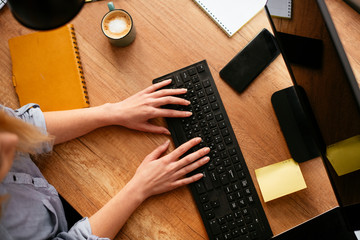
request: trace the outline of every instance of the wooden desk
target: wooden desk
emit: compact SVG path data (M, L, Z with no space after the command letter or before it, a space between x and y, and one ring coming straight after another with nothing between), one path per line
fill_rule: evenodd
M137 36L133 44L125 48L112 47L100 29L101 18L108 11L105 1L87 3L81 12L72 22L75 27L91 104L95 106L108 102L120 101L150 85L152 79L204 59L206 59L215 80L259 195L262 200L254 169L291 158L270 102L271 93L291 85L291 80L281 57L267 68L243 94L238 94L222 81L219 76L220 69L263 28L271 29L264 11L259 14L230 39L190 0L154 1L114 1L115 5L128 11L133 17L137 30ZM71 204L84 216L90 216L100 208L129 181L143 158L157 146L165 141L167 137L134 131L116 126L110 126L95 131L85 136L67 143L56 146L51 156L39 159L37 163L44 175ZM188 188L184 187L168 193L155 196L147 200L131 217L118 235L118 239L207 239L206 233ZM338 205L321 159L317 158L300 165L307 185L306 189L270 202L262 203L274 234L278 234ZM11 61L7 42L9 38L33 32L19 24L11 15L9 9L6 7L0 11L0 26L1 30L0 43L0 103L13 108L20 107L11 80ZM360 54L358 46L360 18L358 14L341 1L327 1L333 15L356 76L360 80ZM164 120L155 120L160 124L164 124Z

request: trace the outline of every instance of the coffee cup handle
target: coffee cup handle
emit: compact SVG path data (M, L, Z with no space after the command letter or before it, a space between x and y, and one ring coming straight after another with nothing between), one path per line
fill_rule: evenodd
M114 10L115 8L113 2L108 2L108 4L107 4L110 11Z

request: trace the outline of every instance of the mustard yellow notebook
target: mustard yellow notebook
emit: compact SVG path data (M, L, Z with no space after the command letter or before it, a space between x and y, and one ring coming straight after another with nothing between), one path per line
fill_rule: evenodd
M89 103L85 81L81 64L79 54L74 28L71 23L60 28L53 30L34 33L13 38L9 40L9 47L12 60L13 83L21 106L30 103L38 103L43 111L67 110L71 109L89 107Z

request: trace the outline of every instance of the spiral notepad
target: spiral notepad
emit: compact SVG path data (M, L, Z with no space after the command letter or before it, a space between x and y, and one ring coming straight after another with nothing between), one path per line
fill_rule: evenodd
M292 13L292 0L268 0L267 5L268 8L271 15L272 16L283 18L289 18L290 20Z
M73 24L69 24L55 30L38 32L13 38L9 40L9 45L12 61L13 83L21 106L30 103L35 103L39 104L43 111L53 111L89 107L89 99L82 66L79 53L79 50Z
M264 8L266 0L192 0L197 3L200 7L229 37L233 36L236 32L256 15L260 10Z

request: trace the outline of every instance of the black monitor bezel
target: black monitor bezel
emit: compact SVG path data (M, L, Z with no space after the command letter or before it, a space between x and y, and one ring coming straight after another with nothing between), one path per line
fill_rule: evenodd
M356 102L357 107L360 113L360 89L346 54L343 46L341 42L338 34L327 7L324 0L316 0L318 4L324 22L331 41L339 58L340 62L354 98ZM267 4L265 4L265 10L270 24L276 39L276 43L278 46L281 52L287 68L290 74L294 86L298 86L296 79L292 71L292 69L287 58L285 53L284 55L284 49L282 45L278 40L278 33L272 20Z

